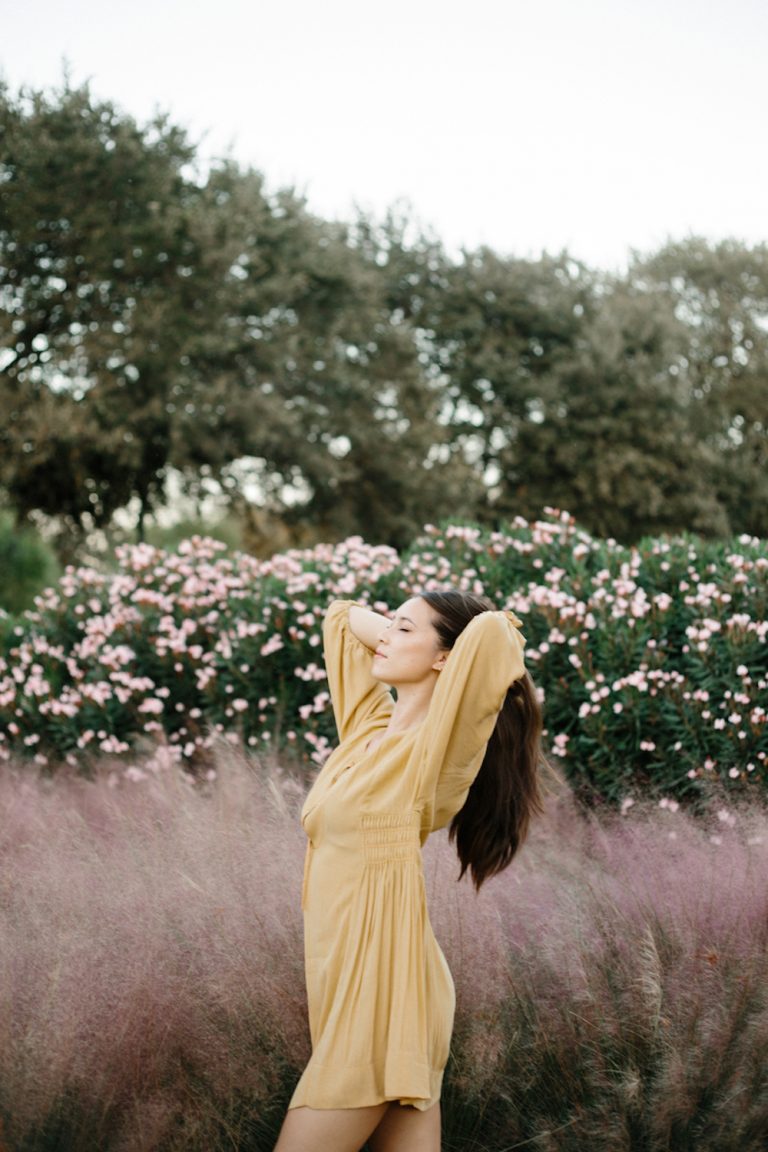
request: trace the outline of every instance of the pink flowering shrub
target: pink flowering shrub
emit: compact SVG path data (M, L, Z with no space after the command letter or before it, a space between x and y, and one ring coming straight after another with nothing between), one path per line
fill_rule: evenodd
M367 589L396 568L399 559L391 549L370 547L354 539L339 545L292 552L264 562L243 554L227 555L224 544L195 536L172 554L149 546L118 548L116 575L87 568L68 569L57 586L46 591L13 628L6 629L5 654L0 661L0 758L13 749L27 752L41 766L63 758L71 764L87 764L90 757L121 756L138 745L166 744L178 760L190 761L203 755L219 737L260 749L271 743L300 743L310 759L322 761L332 720L322 659L321 622L329 599L352 594L367 598Z
M591 538L564 513L533 524L518 520L508 531L491 533L460 526L428 530L406 566L406 582L424 570L435 583L452 582L486 593L499 604L514 609L524 620L529 668L543 693L552 760L561 764L579 796L620 802L653 792L681 796L708 794L716 790L750 791L768 781L766 709L768 673L768 545L747 536L725 544L682 538L643 541L634 549Z
M768 547L754 538L712 544L689 538L645 541L633 549L587 536L566 513L551 512L540 522L516 520L501 532L460 525L427 528L406 555L353 538L338 545L291 551L264 561L227 551L219 542L193 537L174 554L146 546L121 548L116 575L74 568L38 599L34 610L0 628L0 757L24 754L43 766L65 759L81 767L100 757L124 758L130 752L164 744L177 759L205 769L212 742L222 737L255 750L287 746L310 765L322 763L334 734L321 651L321 621L329 600L340 595L389 606L423 588L451 584L483 593L523 617L530 669L543 694L549 748L581 797L619 805L649 793L680 798L762 787L768 772L765 703L768 684L767 613Z
M291 777L223 746L213 750L216 785L193 784L167 756L130 764L144 778L134 781L97 766L91 782L66 769L48 780L12 763L0 766L0 1147L28 1152L271 1152L285 1106L309 1053L299 903L304 840L297 818L303 790ZM428 895L434 928L454 974L457 992L456 1026L443 1098L445 1152L492 1152L523 1145L565 1152L624 1152L636 1148L732 1152L763 1152L768 1112L768 816L763 808L722 808L707 824L670 805L595 818L565 800L552 805L511 868L475 894L469 883L455 884L459 862L442 834L431 837L424 852Z

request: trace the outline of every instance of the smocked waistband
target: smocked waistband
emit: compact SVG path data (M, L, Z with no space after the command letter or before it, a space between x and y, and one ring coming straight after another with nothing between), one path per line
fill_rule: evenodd
M365 814L361 818L363 850L366 861L371 862L412 859L420 852L420 814L414 811L400 812Z

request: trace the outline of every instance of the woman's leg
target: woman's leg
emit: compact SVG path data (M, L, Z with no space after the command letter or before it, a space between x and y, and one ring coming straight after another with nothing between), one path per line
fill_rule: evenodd
M387 1112L389 1105L385 1103L369 1107L346 1109L323 1110L301 1107L288 1110L274 1152L358 1152Z
M438 1102L424 1112L413 1107L396 1104L390 1105L385 1115L369 1139L370 1152L440 1152L441 1144L441 1123L440 1106Z

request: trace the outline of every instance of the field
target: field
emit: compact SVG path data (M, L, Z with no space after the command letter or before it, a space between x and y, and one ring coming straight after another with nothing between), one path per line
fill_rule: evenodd
M0 776L2 883L0 891L0 1112L5 1148L21 1152L270 1151L287 1098L308 1054L298 897L304 846L295 816L303 786L292 776L226 748L218 750L216 784L194 785L170 762L132 781L105 771L89 782L71 774L49 782L6 764ZM446 1152L496 1152L516 1148L608 1152L636 1149L712 1152L758 1152L768 1125L768 813L724 808L706 824L669 805L597 818L556 797L514 866L476 896L467 883L456 884L457 862L441 835L427 845L426 866L433 922L458 984L457 1022L444 1099Z
M750 537L712 545L689 538L649 541L633 549L587 537L565 513L496 533L459 525L428 529L404 556L354 540L257 561L196 537L172 553L146 547L122 549L112 572L70 568L27 614L0 621L0 1152L269 1152L309 1049L304 992L299 892L304 846L297 815L308 782L334 738L319 643L321 614L334 595L390 606L420 588L450 583L483 591L524 618L528 661L544 702L549 754L565 778L514 866L475 895L441 834L427 843L425 862L432 920L457 981L457 1020L443 1103L446 1152L763 1152L768 1124L768 816L766 805L766 545Z

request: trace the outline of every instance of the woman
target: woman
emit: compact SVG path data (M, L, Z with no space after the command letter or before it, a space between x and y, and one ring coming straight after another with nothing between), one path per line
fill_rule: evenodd
M453 1025L454 991L450 973L431 929L426 908L420 847L430 832L451 823L463 874L469 869L476 887L508 865L525 835L532 812L540 808L538 769L541 714L523 659L524 642L512 613L496 611L483 599L453 590L425 593L406 601L391 619L345 600L331 604L324 626L325 660L340 743L317 776L301 814L308 842L304 881L305 951L312 1054L291 1101L275 1152L357 1152L367 1139L372 1152L440 1152L439 1096Z

